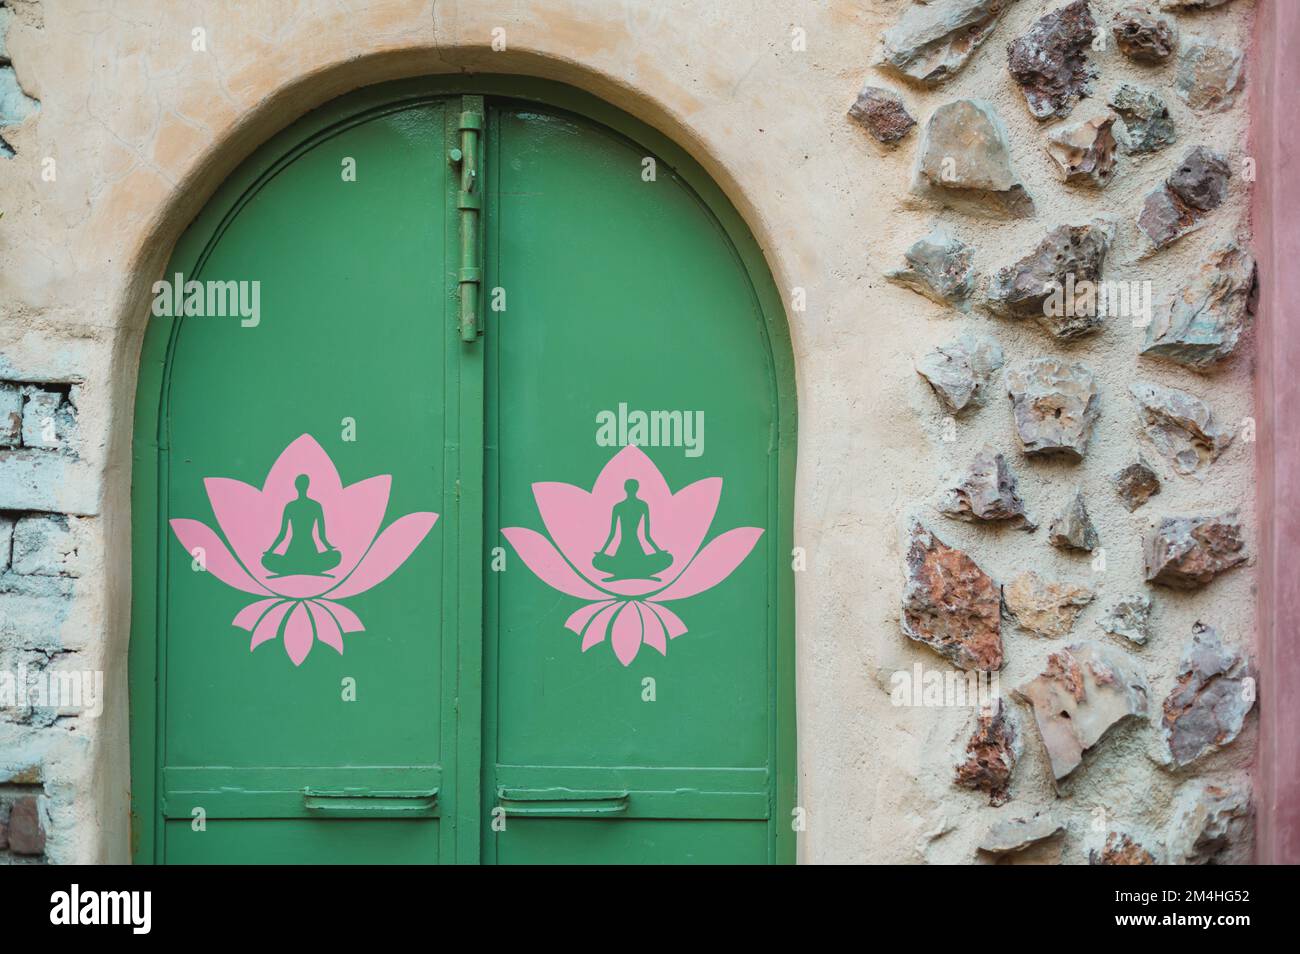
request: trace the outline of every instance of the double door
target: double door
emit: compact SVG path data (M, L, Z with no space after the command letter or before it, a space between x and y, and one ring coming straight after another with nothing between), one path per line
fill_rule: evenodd
M407 88L368 91L312 115L264 147L214 197L179 245L157 297L143 356L137 424L132 682L134 827L137 860L176 863L766 862L789 859L793 848L792 733L786 622L789 567L781 384L753 268L711 206L663 156L580 111L504 95L471 95Z

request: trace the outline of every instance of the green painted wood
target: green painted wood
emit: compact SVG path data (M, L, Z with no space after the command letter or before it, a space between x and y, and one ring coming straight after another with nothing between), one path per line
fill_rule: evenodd
M781 307L759 250L726 198L690 158L655 132L584 94L556 84L499 77L451 77L397 83L360 91L306 117L265 145L221 188L179 243L167 274L263 279L263 326L245 330L225 319L151 318L142 349L134 450L131 687L133 857L137 862L315 861L792 861L794 852L793 589L789 568L795 434L793 372ZM576 637L556 626L560 594L528 591L522 563L507 574L484 573L501 541L502 500L526 500L530 479L556 479L591 486L591 431L564 421L591 409L555 378L524 371L503 394L500 359L554 347L547 329L579 346L637 401L705 402L711 441L703 459L655 458L674 489L703 475L727 478L716 526L757 525L765 530L760 546L720 588L689 600L691 632L673 642L660 693L715 694L714 726L681 731L682 713L650 718L624 757L616 734L596 732L605 750L586 760L567 757L561 719L588 720L633 673L577 653ZM229 621L248 598L193 570L165 521L179 515L212 522L201 478L222 475L259 485L276 453L303 431L318 436L348 484L380 472L394 475L389 517L426 509L442 515L427 540L388 581L353 601L368 631L346 637L343 657L318 644L299 668L275 645L248 651L248 635ZM460 341L460 237L447 149L465 108L481 108L488 96L485 181L498 181L486 210L487 278L482 299L499 283L542 337L510 336L520 311L480 312L485 339ZM494 163L537 170L542 145L576 170L542 162L553 221L537 218L539 241L565 253L549 260L581 290L588 275L615 275L637 256L674 280L643 289L637 307L559 299L560 274L547 275L545 257L499 255L514 242ZM508 817L508 840L491 831L501 787L520 793L629 793L620 818ZM706 312L709 323L691 329L689 360L669 368L661 401L642 363L605 359L589 332L614 333L609 344L665 359L670 341ZM536 661L548 693L587 691L591 706L536 707L528 692L502 709L501 685L516 687ZM552 669L500 614L501 579L519 589L514 620L533 619L532 639L588 669ZM600 225L601 208L636 222L644 240L621 248L610 222L575 241L563 221ZM657 156L660 180L639 196L619 180L626 157ZM592 154L532 134L547 121L580 132ZM759 634L736 657L721 637L736 622ZM344 673L359 680L359 702L339 703L338 681ZM681 311L668 325L628 336L636 322ZM433 792L414 820L386 811ZM342 184L338 165L345 154L358 159L358 182ZM355 445L337 439L343 415L359 420ZM201 802L209 820L205 832L193 831L190 810ZM709 666L724 656L744 675L734 677ZM328 817L331 798L361 817ZM528 721L536 717L562 734L550 739ZM496 756L516 750L543 756L502 762ZM542 432L524 435L523 420L542 421ZM586 445L567 455L560 446L573 437ZM503 471L523 484L502 488Z

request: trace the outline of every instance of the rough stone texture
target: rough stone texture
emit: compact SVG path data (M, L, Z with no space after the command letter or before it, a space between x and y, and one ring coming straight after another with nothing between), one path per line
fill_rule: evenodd
M1022 850L1032 845L1062 834L1067 828L1054 814L1037 814L1028 818L1017 818L1000 821L991 826L979 845L979 850L992 854L1004 854Z
M882 144L892 145L902 139L916 124L900 97L888 89L867 85L859 93L855 102L848 111L848 115L857 122Z
M1001 599L999 586L964 552L948 546L919 523L912 528L907 558L901 624L905 635L932 648L962 670L997 671L1003 662L1000 622Z
M1099 538L1095 527L1088 513L1081 489L1076 488L1074 495L1063 511L1052 520L1048 529L1048 538L1050 543L1058 548L1085 551L1091 551L1099 545Z
M1172 462L1176 471L1182 474L1194 474L1218 458L1233 441L1232 431L1218 426L1209 407L1202 401L1189 393L1139 380L1129 387L1136 402L1145 434L1158 451Z
M26 856L37 856L45 853L46 833L40 815L38 799L34 796L21 796L13 801L8 824L8 839L10 852L15 855Z
M999 697L991 707L978 713L976 728L965 748L963 760L956 766L954 782L960 787L985 792L992 807L1004 806L1010 799L1011 776L1021 753L1021 743L1013 712Z
M1185 767L1204 755L1229 744L1236 739L1255 700L1256 686L1246 661L1237 650L1225 646L1214 629L1198 621L1180 660L1177 685L1163 703L1162 735L1172 764L1180 768Z
M1039 358L1013 366L1006 373L1005 380L1012 406L1015 427L1024 453L1030 455L1062 456L1069 460L1080 461L1087 449L1093 425L1099 415L1097 390L1093 373L1080 363L1068 364L1058 358Z
M1196 147L1188 153L1163 186L1148 194L1138 220L1138 226L1156 249L1164 248L1183 236L1201 227L1207 214L1217 208L1226 198L1231 169L1223 156L1204 147Z
M1224 5L1231 0L1160 0L1160 9L1167 11L1191 11L1204 10Z
M1033 214L1033 203L1011 164L1006 128L991 104L981 100L961 99L939 106L931 115L921 137L912 188L915 193L967 211L992 212L1010 216L1027 216Z
M22 427L22 393L16 385L0 382L0 448L15 447L21 445Z
M1062 181L1084 183L1099 187L1105 187L1114 176L1116 143L1112 128L1116 118L1113 114L1103 113L1074 124L1057 129L1048 134L1046 150L1056 164Z
M1244 84L1244 55L1240 49L1220 44L1208 39L1189 36L1180 49L1175 84L1176 93L1194 110L1215 112L1230 109Z
M1217 575L1246 561L1247 557L1242 527L1237 510L1221 515L1194 517L1165 517L1146 537L1144 543L1145 572L1147 581L1179 589L1193 589L1207 584Z
M1244 329L1254 312L1256 293L1256 266L1253 258L1233 242L1214 248L1192 281L1181 286L1174 294L1168 309L1149 325L1142 354L1165 359L1196 370L1209 369L1225 360L1236 350Z
M60 515L32 515L22 517L16 521L13 532L12 565L14 572L29 575L76 577L80 575L79 538L77 528L67 517Z
M991 33L1004 9L1015 0L943 0L943 2L912 3L905 7L897 22L882 34L882 65L906 78L930 86L943 82L959 71Z
M1005 522L1017 528L1032 532L1036 526L1026 513L1025 506L1018 493L1017 479L1007 464L1004 456L986 444L966 469L943 495L937 508L947 516L970 522Z
M1173 53L1177 45L1177 28L1173 20L1153 14L1149 7L1135 5L1117 11L1112 20L1111 28L1117 44L1122 53L1138 63L1157 64L1165 62Z
M959 414L983 403L993 373L1003 366L1003 351L993 339L967 332L954 341L939 347L917 359L916 371L928 382L944 409L953 414Z
M1156 92L1129 84L1121 84L1112 95L1108 105L1120 116L1122 121L1117 138L1121 149L1128 154L1145 154L1157 151L1177 140L1175 127L1166 103Z
M1088 61L1088 51L1097 30L1087 0L1074 1L1040 18L1027 33L1008 45L1008 67L1013 77L1021 87L1032 115L1040 120L1067 116L1081 97L1089 96L1096 73Z
M1129 718L1145 716L1147 709L1147 688L1145 680L1131 660L1116 649L1094 642L1084 642L1050 654L1043 673L1014 690L1015 697L1032 705L1037 726L1050 761L1055 780L1061 782L1081 764L1084 752L1100 743L1111 728Z
M1123 505L1131 512L1143 505L1153 496L1160 492L1161 484L1158 475L1140 455L1137 461L1128 465L1114 475L1112 481Z
M952 306L964 311L969 309L969 298L974 288L976 275L973 265L974 248L953 237L940 226L916 242L904 253L906 267L886 272L886 279L911 289L940 304Z
M1133 594L1121 598L1102 615L1097 620L1097 625L1107 633L1121 637L1136 645L1145 645L1150 637L1150 617L1152 605L1150 598L1143 594Z
M1043 579L1034 571L1024 571L1003 588L1004 605L1008 614L1022 629L1040 636L1059 637L1066 635L1072 628L1079 613L1094 597L1093 591L1086 587Z
M1253 819L1249 776L1242 774L1220 779L1200 779L1187 782L1178 789L1165 837L1168 863L1186 865L1221 864L1246 864L1251 862L1253 847Z
M1105 322L1093 285L1100 280L1106 257L1115 236L1115 223L1098 220L1085 225L1064 225L1053 228L1028 256L999 270L992 276L984 304L988 310L1003 317L1020 318L1031 317L1056 338L1068 341L1098 331Z
M1157 861L1153 853L1136 841L1127 833L1112 831L1107 834L1105 845L1100 849L1092 849L1089 853L1089 865L1155 865Z

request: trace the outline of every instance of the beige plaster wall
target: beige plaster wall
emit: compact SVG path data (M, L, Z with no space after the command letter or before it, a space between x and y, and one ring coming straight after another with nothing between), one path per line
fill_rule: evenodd
M54 861L122 861L128 857L125 657L129 619L129 484L133 391L148 290L181 230L225 175L260 142L307 110L355 87L398 77L463 70L534 74L579 85L644 119L687 147L717 179L758 236L783 297L806 288L808 310L789 314L797 367L800 423L795 539L809 557L797 580L800 803L808 810L801 861L967 862L997 809L951 784L952 767L973 724L970 709L895 709L885 689L888 671L943 661L904 639L898 624L905 522L915 513L1001 580L1030 567L1070 580L1091 577L1086 560L1064 557L1035 537L956 524L931 509L943 475L987 441L1010 454L1030 508L1045 521L1080 480L1108 552L1108 568L1075 631L1091 637L1107 598L1141 588L1140 534L1150 514L1252 506L1252 445L1238 440L1202 482L1171 479L1155 505L1129 515L1104 482L1137 448L1136 419L1127 395L1142 331L1116 321L1100 335L1064 348L1030 325L957 315L881 278L937 219L978 249L976 267L986 272L1028 253L1050 226L1113 213L1121 224L1108 278L1152 278L1158 308L1190 272L1209 242L1244 230L1245 185L1234 177L1230 199L1200 236L1140 263L1133 223L1143 195L1165 177L1186 148L1201 142L1242 158L1247 104L1211 117L1192 114L1168 90L1173 67L1139 71L1112 48L1093 56L1101 71L1096 102L1124 79L1163 89L1179 126L1180 143L1139 163L1124 156L1116 182L1097 195L1057 184L1038 128L1006 71L1004 46L1058 2L1021 0L957 79L935 91L917 92L872 70L879 33L896 19L902 0L754 0L743 3L612 0L213 2L14 0L7 47L24 90L42 105L25 124L1 131L18 154L0 163L0 371L40 374L59 367L83 381L84 464L61 490L87 514L99 570L83 575L61 637L109 677L106 714L40 730L0 722L0 764L44 755ZM995 335L1011 360L1059 352L1092 365L1100 378L1102 416L1084 465L1029 464L1017 453L1007 401L999 395L944 443L941 414L911 359L970 325ZM867 78L900 91L920 122L939 104L968 95L990 99L1010 128L1014 163L1039 206L1034 219L991 222L931 206L907 196L916 133L888 152L844 116ZM1072 824L1065 860L1080 861L1096 808L1117 825L1163 825L1175 780L1147 757L1154 729L1132 726L1107 741L1065 800L1055 797L1036 735L1024 720L1026 743L1009 807L1019 814L1058 804ZM1239 644L1253 633L1252 571L1246 567L1191 596L1157 596L1155 637L1139 657L1158 705L1173 681L1175 660L1195 618L1206 618ZM1142 376L1197 392L1228 422L1250 414L1248 359L1205 381L1152 366ZM1049 649L1044 641L1008 631L1004 688L1036 673ZM1204 28L1245 44L1253 0L1237 0ZM1253 747L1252 727L1217 764L1248 764ZM1093 0L1098 22L1106 22L1119 0ZM493 28L505 28L506 51L490 50ZM192 50L193 29L205 30L206 53ZM806 31L806 50L792 50L793 29Z

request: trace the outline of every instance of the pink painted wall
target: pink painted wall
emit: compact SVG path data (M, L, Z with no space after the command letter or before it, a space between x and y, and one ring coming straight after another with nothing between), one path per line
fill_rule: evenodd
M1300 87L1300 3L1295 0L1261 0L1257 12L1251 67L1252 104L1251 155L1257 160L1257 177L1252 204L1252 223L1260 274L1260 304L1256 328L1260 542L1259 591L1260 744L1258 751L1256 796L1258 860L1263 863L1300 863L1300 536L1300 324L1296 315L1300 292L1300 116L1296 94Z

